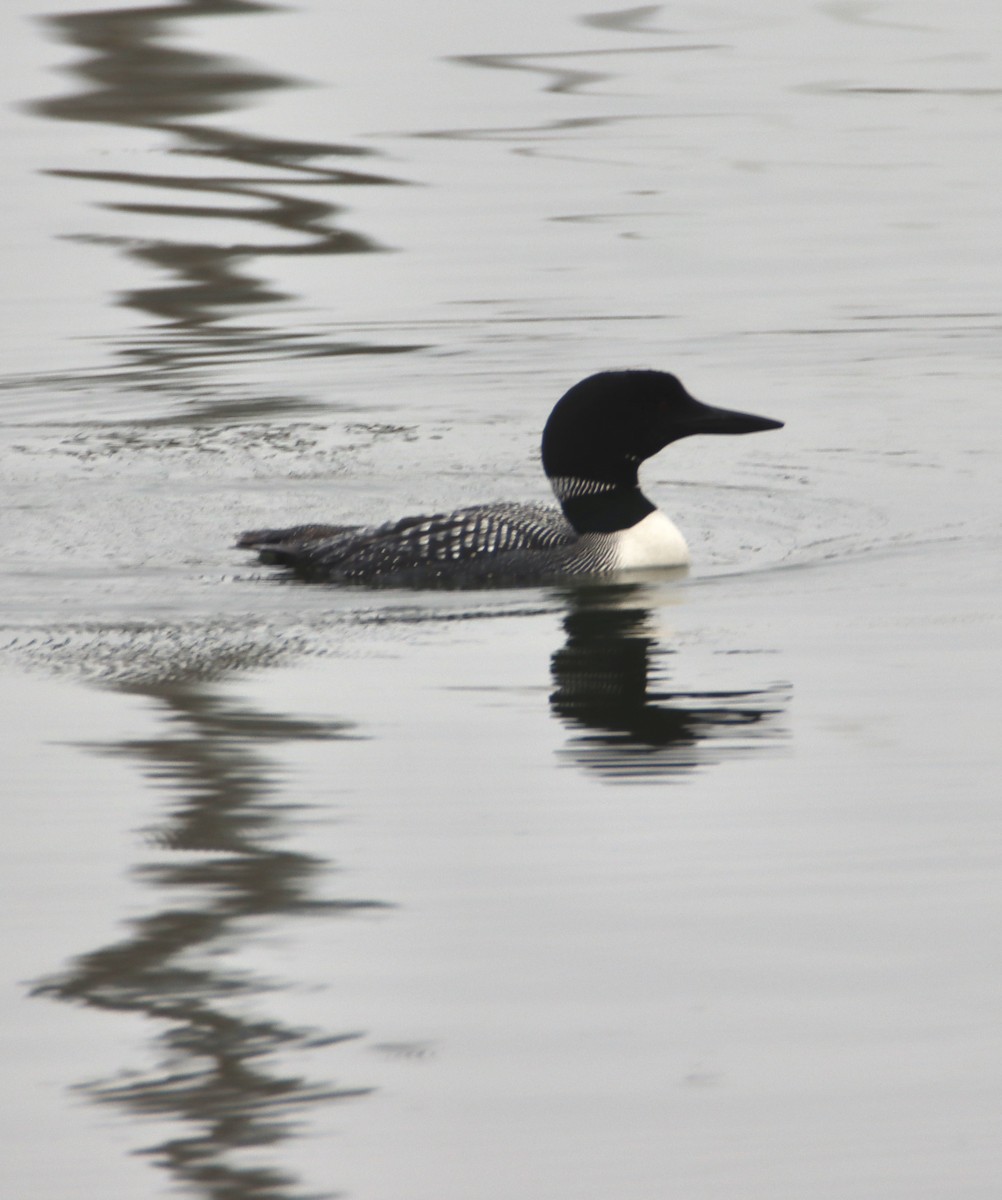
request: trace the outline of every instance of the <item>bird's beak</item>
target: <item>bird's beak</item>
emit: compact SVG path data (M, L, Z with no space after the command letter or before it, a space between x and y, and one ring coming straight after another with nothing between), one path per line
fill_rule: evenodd
M683 419L686 434L744 434L783 428L784 422L747 413L707 405L694 400L692 409Z

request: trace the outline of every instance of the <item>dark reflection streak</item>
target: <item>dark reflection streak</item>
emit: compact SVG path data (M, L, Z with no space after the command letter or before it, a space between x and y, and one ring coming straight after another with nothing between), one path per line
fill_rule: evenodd
M571 131L623 123L630 121L651 119L645 115L627 116L611 117L570 118L545 122L537 125L519 127L454 129L435 131L424 131L408 135L417 138L451 139L462 140L514 140L522 142L531 137L548 134L563 134Z
M51 16L45 21L61 40L84 50L88 56L68 69L87 84L83 92L33 103L30 110L49 118L153 129L173 136L172 154L268 168L268 178L52 169L50 174L111 184L240 197L241 205L171 204L160 202L105 201L102 207L143 216L239 221L270 227L292 237L268 244L172 240L160 234L82 238L113 245L177 281L129 290L120 295L121 302L169 325L155 334L145 331L122 348L142 368L188 367L212 354L301 355L303 338L221 323L236 310L289 299L288 295L241 269L244 263L274 256L354 254L383 250L374 240L335 224L344 207L291 193L289 188L391 185L403 182L382 174L352 170L316 161L327 158L358 158L373 153L367 149L317 140L286 139L245 134L194 123L193 119L238 106L244 96L263 90L291 87L297 82L283 75L250 69L226 57L163 44L175 23L202 16L243 15L266 11L273 6L246 0L180 0L172 4ZM374 346L323 341L310 353L357 353L416 349L411 345Z
M777 721L785 708L786 684L762 689L687 691L650 690L651 659L662 653L651 631L650 613L643 605L642 585L624 585L620 587L571 589L563 594L568 607L564 623L566 642L551 658L554 689L550 698L551 710L565 725L576 731L564 753L576 765L613 781L676 779L730 755L782 737Z
M838 94L889 95L917 95L921 96L936 95L981 98L987 96L1002 96L1002 87L945 87L941 88L923 87L850 85L832 90Z
M868 96L881 95L894 97L901 96L945 96L965 98L982 98L1002 95L1002 87L919 87L880 85L853 85L836 82L813 82L791 86L789 90L804 94L828 96Z
M143 1151L188 1190L212 1200L291 1200L302 1195L291 1176L272 1166L248 1166L236 1160L243 1149L277 1145L297 1132L296 1114L317 1103L361 1095L366 1091L313 1083L299 1075L276 1071L271 1060L277 1052L329 1045L358 1035L350 1033L329 1035L249 1016L228 1007L233 998L252 998L277 986L226 966L226 956L263 923L296 915L347 913L383 905L368 900L319 899L312 894L314 879L327 864L311 855L279 848L286 808L270 798L278 782L260 747L290 740L342 739L354 736L347 725L317 723L239 709L205 686L179 684L128 689L149 696L164 707L164 736L98 748L139 762L147 779L174 798L164 824L151 832L151 841L180 858L140 866L136 873L155 890L159 910L132 922L129 935L120 942L79 956L62 975L36 985L34 992L113 1012L141 1013L164 1026L157 1036L160 1061L150 1070L82 1084L84 1094L139 1116L152 1115L178 1123L182 1132Z
M648 26L646 22L660 12L664 5L654 4L585 15L580 18L581 24L592 27L626 33L668 34L678 32L663 27L655 29Z
M936 28L932 26L888 20L877 14L883 5L865 0L831 0L833 2L818 4L819 11L838 21L865 28L870 27L917 32L936 33Z
M575 93L590 85L612 77L609 73L550 65L555 60L617 56L627 54L671 53L723 49L723 45L707 43L565 51L450 56L447 60L464 65L493 69L518 70L549 76L552 81L542 90L555 93Z

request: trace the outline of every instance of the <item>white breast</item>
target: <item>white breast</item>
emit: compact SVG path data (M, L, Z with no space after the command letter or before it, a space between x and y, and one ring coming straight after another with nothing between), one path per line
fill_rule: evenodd
M689 563L689 549L681 532L665 514L656 510L631 527L616 534L616 570L680 566Z

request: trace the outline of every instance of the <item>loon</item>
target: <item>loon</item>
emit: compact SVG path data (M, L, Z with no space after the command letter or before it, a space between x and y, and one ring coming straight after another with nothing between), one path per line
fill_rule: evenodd
M236 546L256 551L264 564L284 566L306 581L418 587L523 585L566 578L600 576L629 570L685 566L690 557L682 532L639 490L638 465L672 442L696 433L739 434L782 428L781 421L706 405L692 397L674 375L654 370L622 370L597 373L571 387L553 408L542 433L542 465L561 508L521 503L497 503L464 508L451 513L415 516L373 527L312 524L243 532Z

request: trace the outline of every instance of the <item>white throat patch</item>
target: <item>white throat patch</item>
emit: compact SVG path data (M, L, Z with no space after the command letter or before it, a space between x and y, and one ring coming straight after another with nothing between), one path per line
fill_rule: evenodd
M689 561L689 549L684 537L675 524L661 511L655 510L633 526L614 535L616 561L613 569L620 570L680 566L686 565Z

